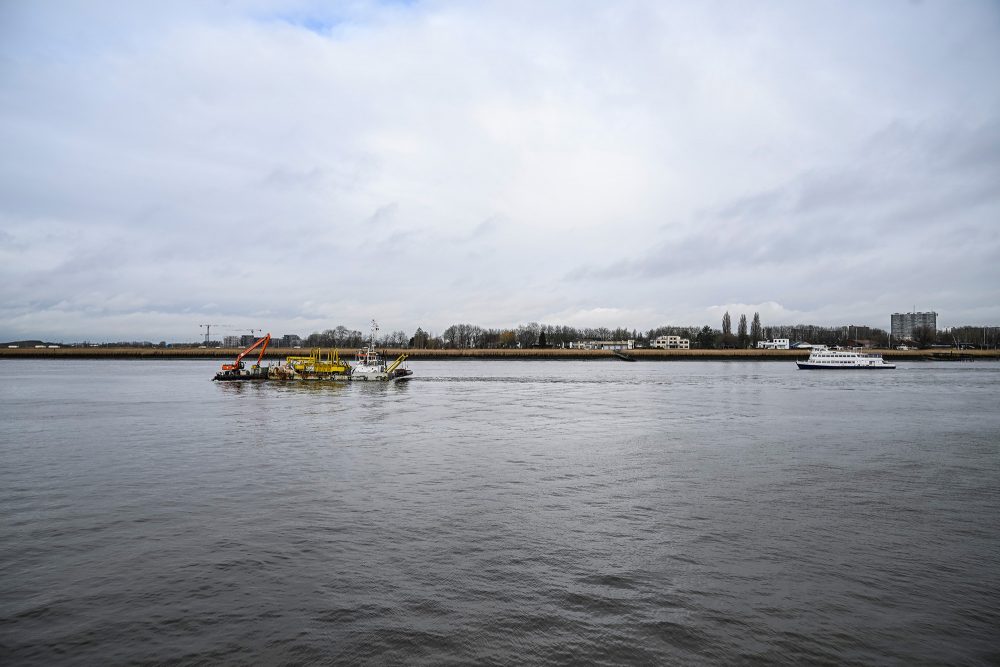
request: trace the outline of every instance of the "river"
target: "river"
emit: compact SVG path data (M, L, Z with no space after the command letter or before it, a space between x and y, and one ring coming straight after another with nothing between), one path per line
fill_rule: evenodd
M213 384L217 361L7 361L0 362L0 658L5 665L161 663L244 664L312 663L441 664L994 663L1000 656L1000 363L901 363L895 372L800 372L792 362L414 361L409 383L314 386Z

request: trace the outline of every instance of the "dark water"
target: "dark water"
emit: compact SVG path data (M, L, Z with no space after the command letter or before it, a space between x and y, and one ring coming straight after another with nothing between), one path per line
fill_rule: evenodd
M5 361L0 370L0 664L233 663L517 664L622 663L998 663L1000 653L1000 363L908 364L891 373L806 373L789 363L429 362L410 364L417 376L410 384L309 387L210 383L216 362Z

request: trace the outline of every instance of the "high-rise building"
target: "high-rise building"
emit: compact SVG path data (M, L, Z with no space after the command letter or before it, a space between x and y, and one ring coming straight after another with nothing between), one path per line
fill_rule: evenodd
M909 313L893 313L891 316L891 335L894 340L903 340L912 339L915 331L924 327L927 327L936 332L937 328L936 322L937 312L911 312Z

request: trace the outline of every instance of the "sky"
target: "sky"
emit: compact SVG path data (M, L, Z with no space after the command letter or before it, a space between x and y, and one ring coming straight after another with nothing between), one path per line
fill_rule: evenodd
M304 335L342 325L364 331L373 317L384 330L441 332L455 322L499 328L534 322L582 327L721 326L722 314L760 313L762 324L889 325L890 313L936 310L939 327L1000 324L1000 4L992 1L680 2L501 1L497 2L121 2L0 0L0 339L197 341L210 322L214 337L253 330Z

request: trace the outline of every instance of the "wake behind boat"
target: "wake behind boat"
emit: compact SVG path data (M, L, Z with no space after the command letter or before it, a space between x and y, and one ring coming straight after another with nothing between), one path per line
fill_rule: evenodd
M885 362L880 354L868 353L863 353L857 350L834 350L823 348L814 348L806 362L796 361L798 368L802 370L834 370L857 369L895 369L896 365Z

